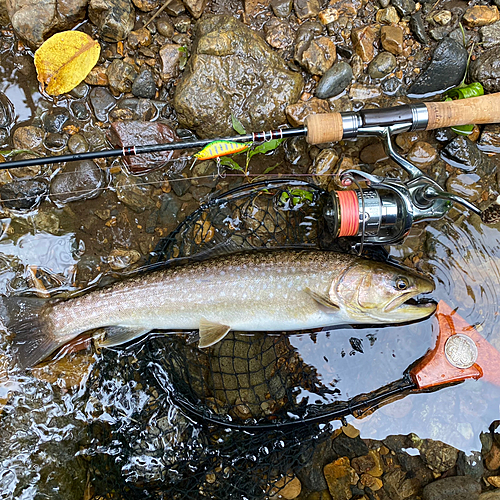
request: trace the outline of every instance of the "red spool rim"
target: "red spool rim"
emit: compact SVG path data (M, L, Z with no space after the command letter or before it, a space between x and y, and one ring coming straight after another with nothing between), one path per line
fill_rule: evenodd
M349 190L345 191L336 191L340 206L339 215L340 213L340 228L339 237L356 236L359 230L359 204L358 197L355 191Z

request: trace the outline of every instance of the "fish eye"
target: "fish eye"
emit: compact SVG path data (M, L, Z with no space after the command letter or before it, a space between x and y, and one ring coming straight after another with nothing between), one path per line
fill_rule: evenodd
M409 284L408 280L406 278L402 277L397 277L395 283L395 288L400 291L405 290L408 288Z

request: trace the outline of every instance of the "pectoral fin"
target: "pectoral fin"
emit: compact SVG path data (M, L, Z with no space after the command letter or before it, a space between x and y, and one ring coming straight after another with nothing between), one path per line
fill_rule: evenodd
M328 308L336 311L340 311L340 307L336 304L331 301L330 297L329 297L325 294L319 293L314 291L307 287L303 290L318 303Z
M149 332L151 330L137 327L131 327L113 326L106 328L106 336L104 340L98 342L100 346L111 347L123 344L135 339Z
M199 341L198 348L205 348L213 345L224 338L231 328L229 326L218 323L211 322L203 318L200 320L199 331Z

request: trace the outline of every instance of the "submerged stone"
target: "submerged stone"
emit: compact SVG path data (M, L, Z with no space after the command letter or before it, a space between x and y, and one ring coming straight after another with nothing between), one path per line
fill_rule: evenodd
M351 66L347 63L342 61L335 64L328 70L324 74L319 82L315 92L316 97L320 99L327 99L343 92L351 83L353 76L353 72Z
M303 86L302 76L289 70L282 59L273 51L261 37L231 16L214 16L199 21L196 28L196 36L191 57L175 91L174 104L181 127L192 129L201 137L213 137L233 134L231 115L236 116L247 130L261 130L272 129L286 121L285 110L287 105L297 101Z
M48 185L43 181L36 179L23 179L0 186L0 198L2 205L9 209L22 210L27 210L32 209L39 204L48 191Z
M476 81L481 83L486 91L491 93L500 91L500 52L497 46L495 46L483 52L476 60L471 63L470 70L470 77L472 81Z
M134 26L135 16L135 10L133 5L130 0L90 0L88 7L88 14L89 18L98 28L100 34L105 41L113 42L117 42L125 39L132 30Z

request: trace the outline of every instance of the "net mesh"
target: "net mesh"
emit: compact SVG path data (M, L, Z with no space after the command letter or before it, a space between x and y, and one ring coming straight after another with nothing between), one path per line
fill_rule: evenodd
M182 499L186 498L248 499L271 498L289 483L311 459L318 444L329 439L338 422L324 424L308 423L308 419L337 409L341 415L351 412L351 403L337 400L339 396L334 381L322 382L314 366L306 364L291 343L289 334L232 333L207 351L199 350L188 335L157 336L126 351L104 350L91 376L88 399L96 407L88 442L81 453L89 460L92 498L149 498ZM162 241L151 255L150 266L161 266L180 259L194 260L235 251L274 247L313 248L352 251L349 240L334 240L326 229L324 216L329 197L316 186L297 181L276 181L241 187L204 205L190 216L168 237ZM298 420L305 423L290 430L280 426Z

